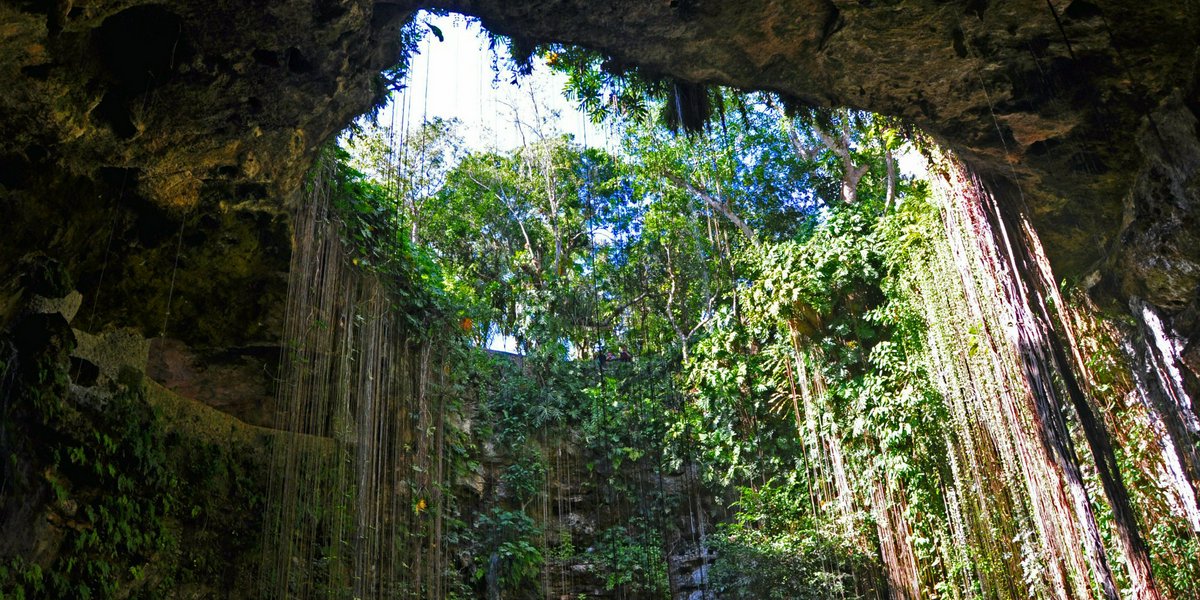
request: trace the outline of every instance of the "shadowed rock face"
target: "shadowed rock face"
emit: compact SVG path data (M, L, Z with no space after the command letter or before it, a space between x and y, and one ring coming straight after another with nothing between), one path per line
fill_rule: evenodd
M482 15L491 29L537 40L559 40L604 49L622 60L683 79L778 91L816 105L845 105L906 118L961 154L986 179L1010 179L1018 182L1010 201L1029 212L1060 276L1078 278L1106 265L1124 293L1151 296L1161 305L1179 307L1193 301L1200 281L1200 247L1186 226L1200 209L1196 189L1195 71L1200 7L1186 2L989 1L929 2L794 0L731 3L703 0L616 2L507 2L498 0L452 3L453 8Z
M488 0L426 3L319 0L268 2L199 1L55 3L4 0L0 5L0 208L9 223L27 223L27 232L0 241L5 266L34 248L73 258L84 295L104 287L99 272L135 275L144 254L163 262L180 253L155 249L220 243L219 226L204 236L139 234L135 225L160 212L165 230L210 214L217 225L247 211L276 211L300 183L319 145L378 100L377 73L399 57L399 26L416 7L433 6L478 15L492 30L532 41L560 41L594 47L647 70L687 80L777 91L809 104L849 106L902 117L930 132L1006 193L1011 210L1027 210L1060 277L1077 280L1098 271L1111 297L1141 296L1173 315L1184 334L1200 331L1195 322L1200 263L1197 217L1200 206L1197 70L1200 5L1194 0L961 0L761 0L734 2L711 0ZM240 273L276 273L280 258L273 256L231 259ZM119 321L128 310L100 303L99 312ZM209 260L204 269L222 270L221 260ZM152 270L163 277L184 265ZM230 255L247 244L229 242Z
M89 4L5 2L0 8L1 77L5 83L0 128L8 189L20 188L30 167L48 167L94 177L101 168L123 169L124 194L137 194L162 206L186 210L213 193L227 200L256 201L296 187L312 160L312 150L342 128L352 116L365 111L376 97L374 74L395 61L400 43L396 31L408 12L363 2L300 2L282 3L176 2L158 3L102 2ZM56 6L47 15L42 4Z
M97 2L0 2L0 215L7 232L0 236L0 317L7 317L16 303L12 276L21 257L37 250L63 259L83 292L80 326L93 331L112 324L137 327L148 337L179 334L189 344L218 349L267 342L277 336L289 254L289 229L281 210L288 195L300 185L320 145L381 97L376 74L396 61L401 43L397 31L410 13L395 6L322 2Z

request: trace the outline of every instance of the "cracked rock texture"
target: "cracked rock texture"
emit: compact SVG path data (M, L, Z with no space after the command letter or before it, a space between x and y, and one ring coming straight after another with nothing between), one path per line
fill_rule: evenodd
M290 248L285 201L300 185L320 145L381 97L376 74L396 61L400 45L397 31L410 13L402 7L323 1L315 2L0 2L0 213L7 230L0 238L0 324L10 319L20 296L16 274L21 258L36 252L62 259L84 295L78 324L93 332L111 326L133 326L149 337L183 337L188 344L211 349L250 345L277 337Z
M1006 195L1008 209L1028 213L1060 278L1101 282L1095 289L1115 307L1136 296L1158 306L1193 347L1200 332L1197 301L1200 271L1197 213L1200 209L1197 67L1200 9L1195 0L756 0L733 2L713 0L451 0L430 3L353 0L212 1L172 0L2 1L0 9L0 211L10 233L0 238L0 267L8 277L20 257L38 250L67 262L85 298L79 313L85 327L135 326L149 336L167 336L197 347L251 347L273 338L289 248L282 206L300 184L320 145L381 97L377 74L399 58L399 29L415 8L436 7L477 15L495 31L529 40L583 44L658 73L686 80L771 90L817 105L844 105L903 117L933 134ZM6 315L15 293L11 283L0 289L0 314Z

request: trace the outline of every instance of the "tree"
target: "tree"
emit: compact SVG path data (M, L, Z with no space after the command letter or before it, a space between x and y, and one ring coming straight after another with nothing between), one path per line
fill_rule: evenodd
M404 214L411 243L419 245L422 219L430 201L444 185L449 172L461 159L464 152L463 141L457 130L461 124L455 119L449 120L437 117L421 124L415 131L405 128L398 132L389 125L368 124L356 135L348 136L347 144L353 157L351 165L384 186L394 198L395 208Z

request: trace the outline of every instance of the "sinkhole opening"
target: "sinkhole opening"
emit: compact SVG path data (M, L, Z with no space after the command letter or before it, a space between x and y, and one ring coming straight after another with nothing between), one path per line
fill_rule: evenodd
M1187 515L1163 516L1119 488L1088 403L1075 401L1092 379L1076 379L1064 349L1051 343L1050 309L1073 327L1104 327L1076 310L1079 297L1057 287L1030 229L1002 214L989 190L913 126L882 115L810 106L777 95L676 81L580 48L496 37L461 16L420 14L404 29L407 59L380 77L381 103L324 152L297 212L276 428L293 436L274 447L261 580L264 596L567 598L1039 597L1059 588L1083 599L1094 589L1154 587L1134 516L1185 527ZM1154 553L1178 598L1193 570L1185 544ZM1111 531L1092 507L1114 507ZM1146 473L1154 461L1122 468ZM1114 575L1117 555L1131 568ZM1099 459L1074 454L1085 446Z
M279 429L333 442L345 469L313 468L306 443L277 452L271 522L287 523L333 501L338 520L280 529L264 562L264 590L277 598L296 593L296 565L334 561L355 597L415 594L437 597L706 597L719 591L764 598L783 572L804 572L779 589L787 598L815 593L814 580L849 597L873 597L887 587L873 523L851 474L858 466L821 426L837 403L825 370L842 368L850 385L883 385L879 369L902 370L903 357L887 368L878 356L918 335L889 266L904 260L905 235L934 235L940 224L923 163L937 150L914 129L875 114L803 106L774 95L684 83L617 64L601 54L565 45L528 46L489 34L462 16L419 15L406 30L409 59L380 78L388 100L346 131L321 160L299 216L285 341L293 360L282 376ZM305 571L328 585L339 576ZM331 545L344 548L335 561L325 550ZM323 490L351 490L340 499Z
M691 84L643 72L598 53L567 45L551 44L528 47L526 42L491 34L476 21L459 15L419 14L406 30L409 58L381 77L388 92L379 104L339 137L343 163L365 182L378 185L398 229L406 230L409 243L430 255L459 286L506 282L548 267L558 279L573 269L594 277L598 247L601 261L613 260L657 233L644 227L661 212L702 217L707 238L698 258L715 259L717 247L756 247L761 236L773 241L804 238L830 217L833 208L858 204L860 186L865 202L883 201L875 213L899 206L910 189L922 186L935 145L913 128L897 120L848 109L819 109L770 94ZM499 312L471 315L470 329L481 345L499 351L522 354L533 340L521 332L533 318L499 293L487 301ZM579 339L559 339L567 355L578 357L627 344L598 337L585 348ZM466 248L460 239L472 230L493 246ZM489 272L463 261L484 257L494 261ZM618 294L597 281L597 298ZM499 199L492 207L483 199L490 195ZM540 176L543 190L530 188ZM596 319L579 315L577 323Z

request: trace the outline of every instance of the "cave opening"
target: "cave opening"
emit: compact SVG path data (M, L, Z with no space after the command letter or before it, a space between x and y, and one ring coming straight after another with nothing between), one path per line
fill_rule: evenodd
M353 539L364 518L394 542L347 546L355 596L390 594L571 597L798 597L818 593L857 597L922 597L933 590L1008 589L1019 596L1053 590L1075 597L1114 596L1121 587L1155 598L1179 595L1189 584L1162 592L1150 562L1186 571L1184 557L1152 550L1138 524L1137 496L1127 489L1107 430L1083 394L1103 395L1087 365L1071 363L1055 336L1072 336L1086 301L1057 288L1039 241L1025 219L922 132L902 121L846 109L819 109L784 97L671 81L576 47L501 39L519 96L530 100L472 98L456 76L450 98L438 98L430 72L470 73L476 66L438 67L432 55L414 58L396 99L342 139L346 154L322 159L327 184L314 186L304 231L326 241L328 221L348 229L349 247L314 246L292 267L304 319L337 324L325 342L296 333L304 364L332 354L317 390L295 384L283 397L290 430L345 441L359 504L330 539ZM445 337L391 349L393 338L417 335L364 297L339 304L315 291L357 277L327 269L347 261L400 299L399 313L434 315L481 359L473 372L444 353ZM293 593L291 553L317 552L320 529L280 529L283 551L267 571L276 597ZM473 484L455 490L442 445L463 418L482 452L472 468ZM558 130L537 90L550 71L578 107L576 134ZM280 518L322 499L311 469L299 468L299 482L285 478ZM371 382L395 378L466 390L470 400L406 390L394 399ZM453 22L418 15L415 26L446 45L462 43ZM390 495L405 483L389 478L391 459L419 472L397 503ZM457 520L466 558L438 541ZM311 449L301 445L281 458L285 474ZM464 120L438 114L461 102L476 110ZM326 387L342 371L356 379L335 395ZM407 553L421 558L409 571L387 559ZM506 70L487 69L496 91ZM899 163L933 160L932 172ZM379 369L354 371L352 355Z
M0 100L0 204L14 234L0 238L6 282L0 289L0 396L0 594L30 597L663 598L1190 598L1200 593L1196 373L1195 174L1200 155L1194 61L1198 17L1187 2L904 3L789 0L768 3L547 1L446 3L476 18L357 0L238 5L167 1L58 6L5 5L0 73L12 87ZM459 28L477 18L504 36Z

